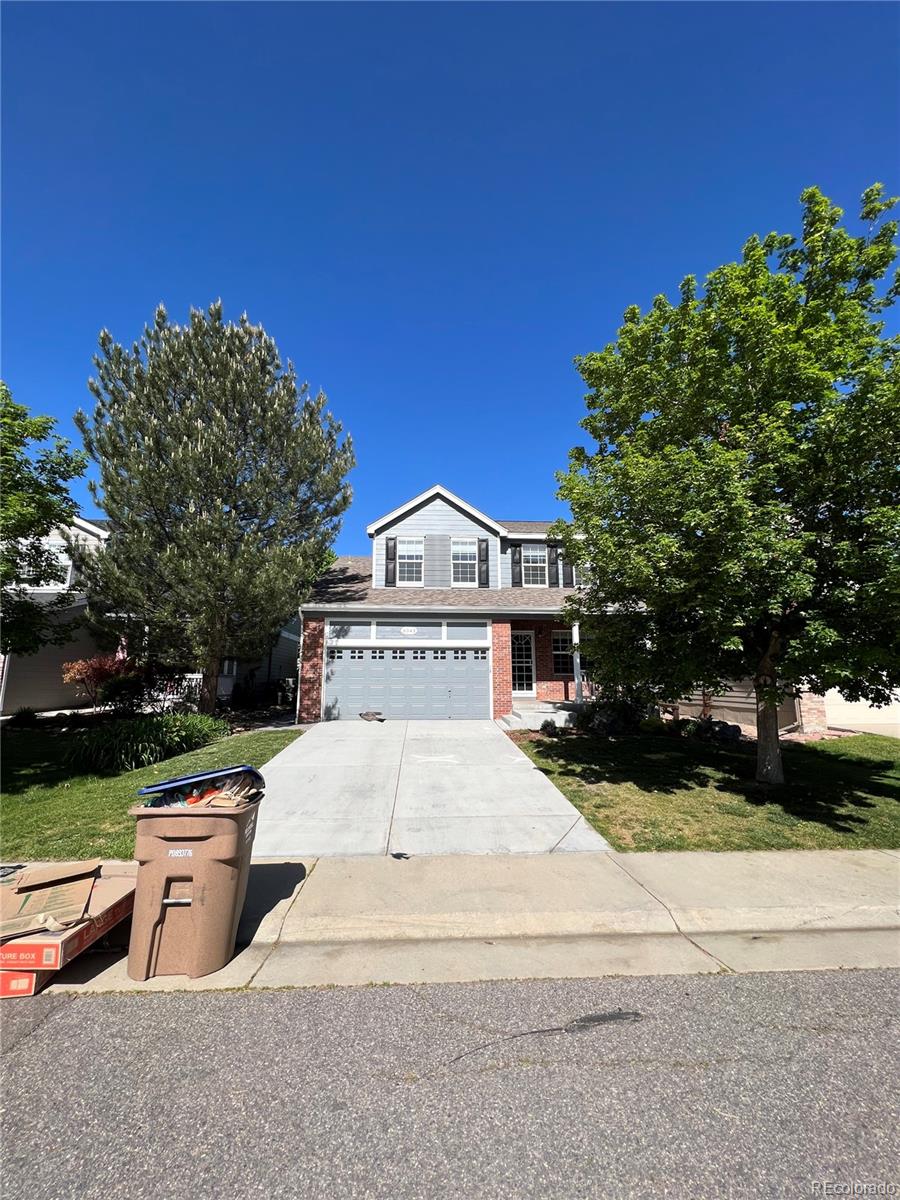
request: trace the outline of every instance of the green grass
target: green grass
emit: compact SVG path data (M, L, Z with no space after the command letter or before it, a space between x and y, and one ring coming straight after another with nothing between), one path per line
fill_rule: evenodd
M126 810L137 802L136 789L178 775L242 763L260 767L297 737L298 730L250 732L227 737L207 747L131 772L100 777L64 763L67 734L57 731L25 730L4 733L2 761L2 803L0 809L0 851L4 862L77 859L91 857L131 859L134 846L134 821Z
M512 737L586 818L617 849L626 851L897 848L900 844L900 739L867 734L812 743L783 745L786 785L776 789L755 784L755 744L713 745L661 736L622 737L611 741L583 734L554 738L518 733Z

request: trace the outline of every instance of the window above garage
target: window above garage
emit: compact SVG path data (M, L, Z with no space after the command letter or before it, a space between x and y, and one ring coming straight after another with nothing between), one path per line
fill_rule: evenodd
M421 644L486 645L490 638L490 623L485 620L450 620L434 619L418 620L412 615L407 618L385 618L362 621L355 619L330 619L327 640L329 646L363 646L375 643L388 647Z

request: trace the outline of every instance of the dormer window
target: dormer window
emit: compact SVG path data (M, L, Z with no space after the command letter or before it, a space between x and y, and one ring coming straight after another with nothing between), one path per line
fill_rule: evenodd
M397 586L423 586L424 542L422 538L397 538Z
M539 546L525 544L522 548L522 582L525 587L546 587L548 582L547 573L547 550L545 546Z
M459 539L453 538L451 544L452 586L465 587L477 587L478 583L478 540L474 538Z

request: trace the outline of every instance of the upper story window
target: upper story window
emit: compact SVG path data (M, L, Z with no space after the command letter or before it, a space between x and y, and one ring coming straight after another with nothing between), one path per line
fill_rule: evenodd
M409 586L423 586L423 580L424 542L422 538L398 538L396 550L397 556L397 584Z
M545 546L526 545L522 546L522 580L524 586L546 587L548 582L547 569L547 550Z
M478 568L477 564L478 542L476 538L466 539L453 539L451 545L452 575L452 585L457 586L463 586L476 587L478 582L477 575Z
M48 551L57 559L59 566L56 578L51 580L46 577L46 573L42 571L33 571L26 570L23 574L23 581L25 585L36 590L62 590L68 587L73 581L74 574L67 547L64 542L50 539L43 541L43 548Z

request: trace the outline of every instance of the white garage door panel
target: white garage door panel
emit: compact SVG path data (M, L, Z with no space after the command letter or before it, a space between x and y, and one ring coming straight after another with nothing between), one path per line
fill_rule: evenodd
M326 658L324 692L324 716L326 720L356 719L362 711L377 711L393 719L484 719L490 717L490 664L485 650L466 649L422 650L407 649L401 652L367 648L360 651L341 648L329 650Z

